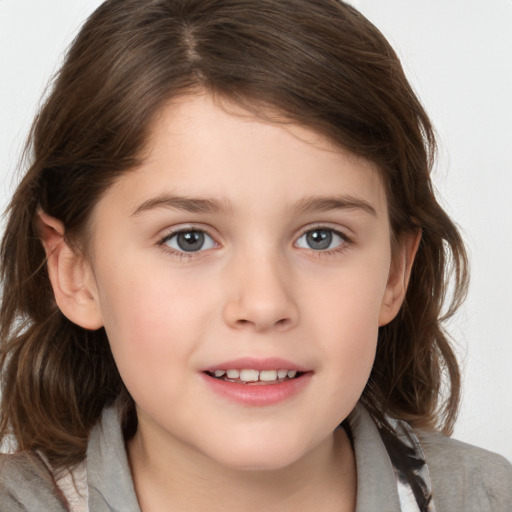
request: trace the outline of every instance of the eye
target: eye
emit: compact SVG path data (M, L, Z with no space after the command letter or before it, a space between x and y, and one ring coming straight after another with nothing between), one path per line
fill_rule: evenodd
M335 249L343 245L347 240L342 234L332 229L326 228L316 228L306 232L298 238L296 245L300 248L311 249L317 251L322 251Z
M166 237L161 243L178 252L187 252L187 253L200 251L214 248L216 244L212 237L203 231L191 229L189 230L185 230L174 233Z

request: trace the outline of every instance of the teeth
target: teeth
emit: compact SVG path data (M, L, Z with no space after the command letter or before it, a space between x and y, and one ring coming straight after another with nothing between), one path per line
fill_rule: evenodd
M254 382L258 381L259 375L260 372L256 370L244 369L240 371L240 379L244 382Z
M225 376L229 379L235 380L239 379L243 382L255 382L259 381L264 382L270 382L287 378L292 379L299 373L295 370L280 369L276 370L262 370L260 371L252 369L230 369L226 370L218 369L213 372L215 377L220 378Z
M266 382L276 380L278 373L276 370L265 370L259 372L259 379L260 381L264 381Z

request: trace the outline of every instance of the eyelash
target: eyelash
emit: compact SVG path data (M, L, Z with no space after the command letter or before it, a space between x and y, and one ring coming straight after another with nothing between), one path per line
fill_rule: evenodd
M156 243L167 253L180 259L190 259L199 257L211 248L194 251L185 251L173 249L167 245L168 242L179 235L185 233L202 233L211 238L215 245L218 245L213 236L208 233L204 228L189 227L182 229L178 229L167 234ZM353 244L352 239L342 232L329 226L319 225L310 227L302 232L296 239L293 247L297 247L298 240L310 233L317 231L327 231L341 239L341 243L337 246L331 249L321 250L316 250L311 248L306 249L318 257L327 257L341 254L347 250L349 246Z

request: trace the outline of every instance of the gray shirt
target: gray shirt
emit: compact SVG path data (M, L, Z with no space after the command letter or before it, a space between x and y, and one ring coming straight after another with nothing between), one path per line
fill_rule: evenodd
M503 457L435 433L421 431L412 436L421 441L420 454L425 456L428 468L426 480L431 480L433 503L427 510L438 512L512 512L512 467ZM100 421L91 434L83 474L86 479L85 492L81 494L85 501L74 506L74 510L88 510L92 512L140 512L132 481L118 416L115 408L105 409ZM397 470L392 463L385 444L372 418L362 406L358 406L348 419L355 452L357 471L357 501L356 512L396 512L406 510L397 483ZM0 464L0 512L59 512L67 510L62 501L64 493L69 497L63 484L57 489L45 475L44 463L28 465L26 455L3 455Z

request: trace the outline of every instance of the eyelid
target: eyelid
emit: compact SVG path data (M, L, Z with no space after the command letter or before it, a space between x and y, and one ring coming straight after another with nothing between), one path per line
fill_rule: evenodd
M207 234L211 237L216 240L220 238L216 231L211 226L200 223L186 222L171 226L169 226L160 230L157 236L158 240L163 240L164 238L168 238L176 234L184 232L193 231L198 231L203 232Z
M337 234L341 237L348 242L352 242L353 240L352 230L329 222L316 222L303 226L297 230L297 233L295 237L295 240L307 233L311 231L318 230L322 229L331 231Z

